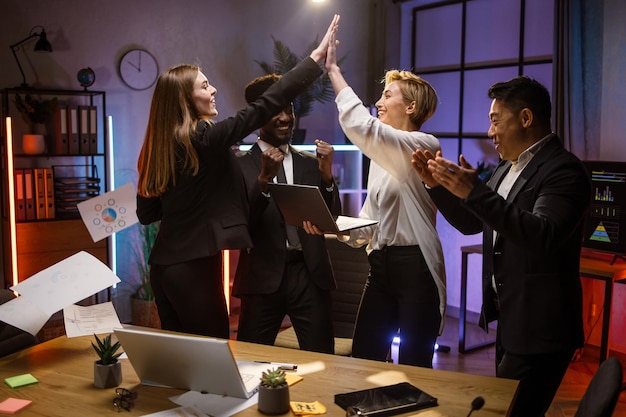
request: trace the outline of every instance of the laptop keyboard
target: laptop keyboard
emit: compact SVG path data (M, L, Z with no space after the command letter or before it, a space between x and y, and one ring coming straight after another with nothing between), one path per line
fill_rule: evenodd
M241 377L244 384L246 384L256 376L252 374L241 373Z

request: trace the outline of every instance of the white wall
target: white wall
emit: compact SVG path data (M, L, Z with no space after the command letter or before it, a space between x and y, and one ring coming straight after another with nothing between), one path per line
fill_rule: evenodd
M96 82L90 89L107 91L107 113L113 116L116 178L116 187L136 180L136 163L146 126L152 90L134 91L124 86L117 73L118 60L124 52L133 47L145 48L154 54L162 71L170 66L184 62L199 64L211 83L218 88L217 101L220 117L227 117L244 105L243 92L246 83L263 73L254 60L273 61L271 36L284 42L294 51L300 53L317 37L321 39L334 12L343 15L338 37L341 42L339 54L349 53L343 68L348 80L358 94L365 98L368 93L367 80L379 79L383 73L374 75L370 63L375 62L382 68L386 66L381 52L393 52L397 44L386 47L385 30L370 25L385 25L386 8L398 9L387 0L328 0L320 5L307 0L265 0L261 2L246 0L183 0L175 2L164 0L109 0L105 1L39 0L2 0L0 15L0 80L0 87L17 87L22 80L9 46L28 36L34 26L43 25L53 48L53 53L37 53L33 51L34 41L26 44L17 52L28 82L32 87L74 89L81 89L76 77L77 70L89 66L96 72ZM335 137L343 144L343 136L338 125L334 103L316 104L314 114L301 120L301 127L308 129L307 142L317 137L333 142ZM118 251L118 275L124 280L135 282L136 276L129 248L129 232L117 233ZM379 49L368 48L372 35L378 39Z
M117 75L117 61L131 47L147 48L157 57L161 70L184 61L200 64L212 83L218 88L217 102L221 117L231 115L244 104L243 89L248 81L261 74L255 60L272 60L272 34L298 52L318 35L322 35L333 13L341 13L340 50L349 54L343 68L349 81L357 93L367 101L376 96L376 84L384 70L392 68L407 69L410 44L401 45L400 39L410 40L410 14L399 15L400 8L407 9L421 1L392 4L391 0L328 0L322 4L313 4L308 0L266 0L262 2L246 0L184 0L177 2L162 0L110 0L106 1L38 0L2 0L0 15L0 46L0 83L1 87L14 87L21 83L19 71L8 46L26 37L33 26L43 24L54 49L52 54L34 53L31 44L26 44L27 51L18 51L30 86L79 89L75 72L88 65L96 71L96 83L90 88L107 91L107 111L114 119L115 154L114 159L117 170L117 187L136 179L135 164L144 133L152 90L137 92L126 88ZM605 16L602 103L602 136L598 142L603 158L626 160L626 150L622 137L625 130L623 112L626 90L622 81L626 65L626 56L623 52L626 36L626 29L622 23L626 17L626 4L620 0L604 0ZM460 246L480 242L480 236L465 237L449 227L441 217L438 226L445 250L450 305L459 306ZM304 119L301 125L322 138L342 137L336 119L336 111L332 103L316 106L315 114ZM126 237L123 231L118 237L118 275L124 279L135 280ZM480 309L479 277L471 276L468 306L472 312ZM473 255L470 259L470 269L476 272L480 266L480 257Z

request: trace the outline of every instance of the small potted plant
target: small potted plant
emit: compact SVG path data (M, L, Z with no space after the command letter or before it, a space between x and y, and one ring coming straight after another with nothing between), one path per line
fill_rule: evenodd
M261 382L259 388L258 409L261 413L268 414L282 414L288 412L290 407L289 387L286 378L285 371L279 368L274 369L269 369L263 372L261 378Z
M94 362L94 386L98 388L109 388L118 386L122 381L122 372L121 363L118 359L122 352L116 353L121 346L118 340L113 345L111 339L111 334L101 339L94 333L96 344L92 342L92 346L98 355L100 359Z

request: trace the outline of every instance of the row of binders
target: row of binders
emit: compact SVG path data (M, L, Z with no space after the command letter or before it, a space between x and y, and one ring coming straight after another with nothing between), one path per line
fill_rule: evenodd
M43 219L55 219L54 186L53 172L52 168L33 168L31 169L15 169L14 177L15 185L15 203L16 221L34 220Z
M26 168L22 169L15 169L14 173L15 189L15 209L17 222L60 218L76 218L80 217L77 205L81 202L99 195L100 189L100 179L96 177L67 177L55 176L54 168Z
M98 153L98 141L97 136L98 128L97 107L89 105L63 105L59 104L53 120L53 136L48 150L50 154L63 155L92 155Z

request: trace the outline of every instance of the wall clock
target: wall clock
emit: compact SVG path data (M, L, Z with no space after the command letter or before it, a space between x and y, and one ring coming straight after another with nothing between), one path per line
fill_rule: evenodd
M157 79L159 74L158 63L151 53L142 49L131 49L122 56L119 62L119 74L123 82L132 89L137 90L143 90L147 89L153 85Z

